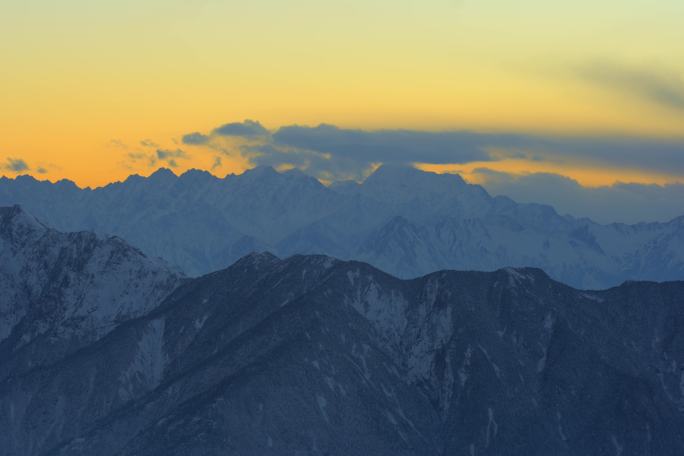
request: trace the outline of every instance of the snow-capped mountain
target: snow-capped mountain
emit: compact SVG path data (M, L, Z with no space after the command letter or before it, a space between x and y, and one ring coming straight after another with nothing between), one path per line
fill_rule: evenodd
M51 363L104 336L121 322L148 313L179 284L179 276L162 261L150 258L117 238L102 238L90 232L62 233L48 228L17 206L0 208L0 380L10 376L19 376L28 370Z
M437 175L410 168L382 166L362 184L348 182L327 186L297 171L279 173L265 166L221 179L203 171L191 170L180 176L162 168L149 177L131 176L126 181L95 189L80 189L66 180L54 184L27 176L0 179L0 204L21 204L42 220L62 230L87 230L120 236L151 256L161 256L192 276L225 267L251 251L272 251L282 256L297 254L325 254L341 258L363 260L405 279L441 269L494 270L501 267L541 267L554 278L578 287L602 288L633 279L672 280L684 278L684 216L667 223L617 224L605 225L557 214L550 206L517 203L505 197L491 197L482 187L468 184L457 175Z
M661 283L631 282L603 292L578 291L554 281L538 269L504 269L489 273L441 271L413 280L400 280L361 262L345 262L322 256L296 256L283 260L263 252L246 256L227 269L185 282L157 306L136 318L120 322L104 338L52 364L9 377L0 387L0 447L10 455L322 455L569 455L642 454L675 455L684 453L684 372L684 282Z

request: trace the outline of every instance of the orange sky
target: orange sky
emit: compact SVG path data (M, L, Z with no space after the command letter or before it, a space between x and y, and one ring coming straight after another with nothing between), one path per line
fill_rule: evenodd
M13 176L8 159L23 160L31 173L51 179L69 178L81 185L101 185L135 172L148 174L152 167L127 160L128 154L146 151L140 141L148 140L164 150L186 149L191 158L178 161L178 172L191 167L211 169L216 153L182 145L179 138L191 131L208 131L222 124L252 117L274 130L283 125L328 123L353 129L404 128L421 130L468 129L481 131L621 135L684 139L684 34L681 24L684 2L632 0L579 1L562 4L531 0L515 2L499 0L474 1L434 0L400 2L348 0L336 2L259 0L238 3L201 0L89 1L5 0L0 8L0 173ZM618 156L611 167L576 163L557 164L510 160L485 164L492 169L515 172L551 171L570 176L587 185L609 184L617 180L661 183L682 180L682 176L624 168ZM240 154L227 154L214 172L221 175L251 166ZM471 171L484 164L472 163L465 167L443 166L429 168Z

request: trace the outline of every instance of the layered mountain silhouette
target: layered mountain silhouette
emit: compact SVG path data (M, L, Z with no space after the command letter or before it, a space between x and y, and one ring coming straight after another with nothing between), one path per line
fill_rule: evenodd
M626 280L672 280L684 278L684 216L667 223L619 224L605 225L557 214L550 206L517 203L505 197L491 197L482 187L467 184L458 176L427 173L411 168L383 166L361 184L347 182L326 186L299 171L278 173L271 168L259 168L221 179L202 171L192 170L178 176L163 168L146 178L135 175L125 181L94 189L81 189L68 180L52 183L27 176L0 179L0 205L19 204L48 224L64 231L91 230L102 235L119 235L150 256L164 258L192 277L226 267L250 251L270 251L282 257L297 254L324 254L344 259L362 260L405 279L442 269L493 270L504 267L532 266L542 268L554 278L577 287L600 288L617 285Z
M223 270L191 279L181 278L166 263L148 257L118 238L104 238L88 233L63 234L47 228L18 207L0 209L0 373L0 451L9 455L455 455L684 455L684 282L631 282L603 291L580 291L557 282L537 268L508 268L490 272L441 271L410 280L398 279L364 263L316 255L297 255L282 259L268 253L251 253ZM273 180L308 183L325 197L338 198L309 179L271 174ZM382 192L387 198L377 204L405 204L405 195ZM171 188L189 179L161 175ZM365 190L351 189L358 205L373 204L359 194ZM253 198L278 204L280 192ZM394 222L404 236L412 222ZM321 212L332 200L322 198L318 200ZM271 222L287 224L287 214ZM139 179L135 185L148 186L151 180ZM72 189L75 195L92 195Z

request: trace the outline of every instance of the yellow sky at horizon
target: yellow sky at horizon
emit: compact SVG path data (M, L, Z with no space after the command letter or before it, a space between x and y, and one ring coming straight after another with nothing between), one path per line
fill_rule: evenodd
M214 0L84 1L6 0L0 8L0 164L9 158L22 159L34 170L45 166L47 179L69 178L83 185L101 185L135 172L148 173L147 165L130 170L123 164L128 153L140 149L139 142L148 139L165 149L187 148L193 160L179 162L180 171L189 167L211 168L214 156L179 144L181 136L192 131L208 131L222 124L252 117L272 129L291 124L315 125L324 123L359 129L404 128L435 131L448 129L573 135L602 134L684 139L684 90L680 75L684 75L684 2L633 0L579 1L563 4L535 0L507 1L432 0L392 2L386 0L319 2L311 0L237 2ZM610 183L619 175L632 180L664 183L669 177L633 170L577 165L565 169L536 163L488 162L488 166L513 172L552 169L587 183ZM220 173L243 170L247 164L224 158ZM596 62L610 66L608 73L595 71ZM114 139L128 145L126 149L111 146ZM15 175L7 169L0 169L0 174Z

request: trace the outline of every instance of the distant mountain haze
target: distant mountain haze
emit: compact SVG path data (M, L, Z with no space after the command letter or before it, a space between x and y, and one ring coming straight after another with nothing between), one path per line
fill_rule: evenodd
M150 256L163 258L192 277L222 268L251 251L270 251L282 257L297 254L321 254L364 261L402 278L415 277L442 269L479 270L489 271L504 267L540 267L555 279L582 288L606 288L630 280L672 280L684 278L684 216L665 223L599 224L587 219L559 215L550 205L519 204L504 196L491 197L481 186L468 184L457 175L427 173L410 167L382 166L362 183L348 182L326 186L299 171L277 172L269 167L259 167L241 174L218 178L205 171L191 170L179 176L164 168L147 177L136 176L96 189L81 189L68 181L52 183L27 176L0 179L0 205L20 204L42 221L64 231L91 230L101 234L120 236Z

